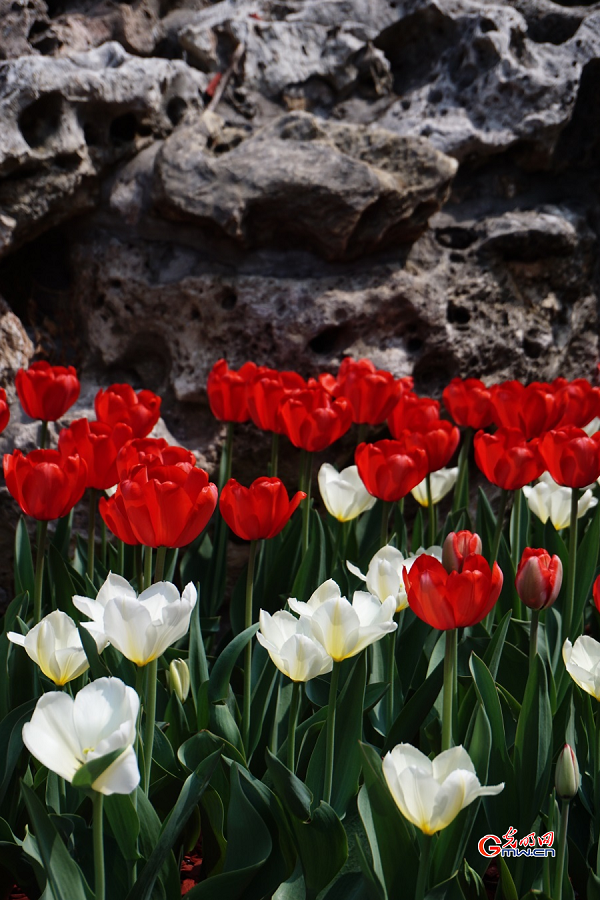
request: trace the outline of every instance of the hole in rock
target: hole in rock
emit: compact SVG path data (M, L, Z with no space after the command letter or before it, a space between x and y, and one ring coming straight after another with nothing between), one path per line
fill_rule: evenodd
M169 119L174 126L178 125L181 121L187 108L187 103L183 98L176 96L170 99L166 108L166 113Z
M237 303L237 296L235 292L231 289L226 290L220 300L220 304L223 309L227 311L230 311L234 309Z
M328 355L338 348L344 335L344 329L339 326L329 326L309 341L308 346L310 350L319 355Z
M131 112L127 112L117 117L111 122L110 129L110 137L113 142L128 142L133 141L137 133L138 127L136 116Z
M424 343L422 339L416 336L408 338L406 345L407 351L412 354L417 353L422 349Z
M471 316L469 310L450 301L447 307L447 319L449 323L460 325L465 325L469 323Z
M18 125L23 137L30 147L35 148L41 147L57 134L60 129L63 107L63 97L57 92L51 92L38 98L21 112L18 119Z
M28 33L28 40L30 41L37 36L41 34L47 30L47 22L40 20L36 20L32 25Z
M525 355L532 359L537 359L541 357L544 349L540 341L532 337L524 337L523 342L523 348Z
M527 37L537 43L551 43L555 45L559 45L569 40L577 31L581 22L581 16L555 13L551 13L544 16L537 16L527 19L528 28Z

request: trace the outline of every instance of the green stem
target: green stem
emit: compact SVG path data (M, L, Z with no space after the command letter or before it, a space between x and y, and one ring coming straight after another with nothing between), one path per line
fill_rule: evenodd
M276 477L278 469L279 443L279 434L275 432L272 433L271 450L271 456L269 472L271 477Z
M495 530L490 553L490 567L493 568L493 564L497 559L503 524L509 493L508 489L502 489Z
M332 790L335 735L336 704L337 698L337 691L341 662L334 661L331 676L327 716L325 777L324 784L324 794L323 798L326 803L330 804Z
M569 809L570 801L563 798L561 808L560 833L554 888L554 900L562 900L562 892L566 852Z
M125 562L125 545L123 541L117 538L117 573L122 576L124 576Z
M101 562L104 567L106 567L107 557L107 532L106 525L102 517L100 522L101 540Z
M313 453L308 451L303 451L305 455L304 475L303 479L304 483L303 489L306 493L306 497L302 504L303 506L303 520L302 524L303 546L303 556L307 552L309 544L310 526L311 487L312 483L312 475Z
M452 512L457 512L461 507L461 501L466 493L467 504L468 507L468 488L469 466L469 455L473 432L473 428L467 427L464 434L463 443L459 455L459 472L453 495Z
M387 721L388 735L394 720L394 691L395 669L395 651L397 630L395 630L387 636L388 650L388 678L387 709Z
M146 712L143 747L144 749L144 778L143 789L147 796L149 794L155 726L157 683L158 660L154 659L147 664L146 669L146 689L145 693L146 699Z
M432 840L432 835L423 834L422 841L421 850L415 895L415 900L424 900L427 883L427 878L429 871L429 862Z
M134 564L136 577L138 585L138 593L142 592L144 588L143 558L143 545L135 545L134 550Z
M152 583L152 561L153 551L151 547L144 547L144 581L143 588L144 590L150 587Z
M345 523L343 521L336 519L336 532L333 553L332 563L333 569L335 569L343 547L344 527Z
M520 559L521 529L521 519L522 493L521 489L517 489L513 493L514 498L513 513L514 526L511 545L511 557L515 571L517 570Z
M48 433L48 425L49 425L48 421L41 421L40 442L40 449L45 449Z
M387 501L382 501L382 515L380 529L380 548L386 546L388 541L388 528L390 512L393 504Z
M89 488L89 502L88 525L87 572L89 578L93 583L94 575L95 551L95 525L96 513L97 491L93 488Z
M545 857L543 863L543 891L549 898L551 895L550 861L550 857ZM549 814L546 826L546 831L554 830L553 826L555 805L555 790L553 789L550 795L550 801Z
M295 736L298 718L299 706L301 683L294 680L293 685L291 702L289 711L288 730L287 755L287 766L290 771L295 772Z
M572 626L577 627L579 623L572 622L574 607L574 600L577 554L578 489L572 487L571 492L571 504L569 538L569 561L567 585L564 607L562 643L571 636Z
M429 472L426 477L426 484L428 507L429 533L429 544L430 546L434 545L437 531L436 514L436 510L433 502L431 484L431 475Z
M252 641L249 641L245 648L244 677L244 688L242 722L242 737L246 755L249 756L250 719L251 705L251 675L252 653ZM244 628L249 628L253 623L253 587L256 556L258 541L254 540L250 544L250 548L247 572L246 587L245 619Z
M38 524L38 539L36 551L36 562L34 592L34 626L40 622L42 615L42 595L46 538L48 525L48 521L40 521Z
M457 644L457 629L450 629L445 632L446 639L444 663L443 700L442 731L442 751L450 749L453 742L453 724L452 720L454 692L454 675L456 668Z
M531 672L537 654L538 632L540 610L532 610L532 615L530 627L529 667Z
M154 578L155 583L163 581L164 577L165 563L167 552L167 547L162 546L157 548L156 555L156 560Z
M357 445L366 441L367 436L369 427L368 423L361 423L358 427Z
M95 883L95 900L105 900L105 876L104 855L103 832L103 794L95 791L93 794L93 839L94 861Z

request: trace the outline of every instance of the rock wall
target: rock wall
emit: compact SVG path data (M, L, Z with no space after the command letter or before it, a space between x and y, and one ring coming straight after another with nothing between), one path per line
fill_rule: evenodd
M221 355L236 367L247 359L308 373L336 367L343 355L367 356L398 375L413 373L418 391L436 393L456 373L492 379L593 375L597 360L600 109L600 2L575 5L566 0L226 0L212 5L202 0L0 0L0 294L26 329L18 352L79 364L87 386L77 416L89 409L96 385L126 379L163 393L166 425L212 465L220 432L207 411L204 387L208 370ZM3 448L28 441L15 408L14 424L2 439ZM250 468L264 444L248 429L246 447ZM10 370L11 348L3 342L0 365Z

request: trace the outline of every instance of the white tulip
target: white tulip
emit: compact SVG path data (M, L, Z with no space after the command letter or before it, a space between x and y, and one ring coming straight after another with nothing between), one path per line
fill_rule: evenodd
M335 662L354 656L370 645L396 629L397 625L393 618L395 613L395 600L390 596L382 603L369 593L361 591L354 592L352 604L342 595L336 582L331 579L320 586L305 604L291 597L288 602L292 610L309 619L312 633L316 639L325 649Z
M74 606L94 621L82 624L98 641L112 644L127 658L139 666L144 666L162 655L166 649L186 634L189 628L191 614L197 600L197 591L190 581L181 595L175 586L168 582L157 582L138 596L125 579L110 573L95 600L78 596L73 598Z
M570 522L571 496L571 488L558 485L546 471L541 477L536 485L532 487L527 485L522 488L530 509L544 524L549 519L557 530L567 527ZM578 518L582 517L588 510L594 508L599 501L593 495L591 489L586 489L578 501Z
M260 610L259 618L260 628L256 639L265 648L276 667L294 682L305 682L332 670L333 661L324 648L313 636L309 623L306 618L298 619L286 611L277 611L272 617L266 610Z
M588 436L591 436L600 430L600 418L596 417L583 427L584 432L585 431Z
M129 794L137 787L140 777L133 745L135 739L139 700L137 693L117 678L100 678L85 686L73 699L65 692L50 692L43 695L38 701L30 721L23 726L23 742L32 755L49 769L70 782L82 765L116 750L124 751L92 784L92 789L103 794Z
M190 688L190 675L188 666L185 660L177 658L171 661L167 675L170 690L175 693L182 704L184 704L188 696Z
M432 498L432 504L435 505L441 501L453 488L457 480L459 471L458 467L452 468L443 468L430 473L430 478ZM427 482L426 478L410 491L413 496L421 506L428 507Z
M596 700L600 700L600 643L591 637L586 635L579 636L573 645L568 639L564 642L562 654L565 666L572 679L585 691L593 696Z
M325 463L321 466L318 475L318 483L322 499L327 510L330 514L341 522L349 521L357 517L363 512L371 508L376 503L376 498L369 494L358 473L358 469L356 465L348 467L339 472L331 464Z
M67 614L61 611L54 611L45 617L25 635L15 632L9 632L7 636L10 641L24 648L29 656L40 668L43 673L56 684L61 686L76 678L88 669L89 665L76 624Z
M389 596L395 599L395 611L399 612L408 606L408 600L403 578L403 571L410 569L417 557L424 553L433 556L441 562L442 554L442 546L432 546L426 549L420 547L415 554L410 554L406 557L397 549L391 545L385 545L371 558L366 577L358 567L349 562L346 563L349 571L366 583L368 591L383 603Z
M411 745L404 743L398 745L383 758L383 773L393 798L405 818L429 836L449 825L462 809L479 797L495 795L503 790L504 784L485 787L481 786L468 753L461 745L442 752L433 761Z

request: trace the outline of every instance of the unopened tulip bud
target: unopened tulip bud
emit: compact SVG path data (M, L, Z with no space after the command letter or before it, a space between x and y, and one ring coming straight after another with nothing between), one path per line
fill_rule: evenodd
M558 759L555 774L555 784L557 793L560 798L564 800L572 800L576 795L579 789L580 783L580 774L577 759L570 745L566 743Z
M178 658L171 660L168 676L169 687L171 692L175 693L182 704L184 704L188 696L190 688L190 676L187 663L183 659Z
M447 536L443 544L442 563L447 572L457 571L461 573L464 561L467 557L474 554L482 555L482 541L478 534L465 530L456 533L451 531Z
M544 549L525 548L517 572L515 584L519 597L524 604L534 610L541 610L552 605L560 592L563 570L560 558L556 555L552 556Z

